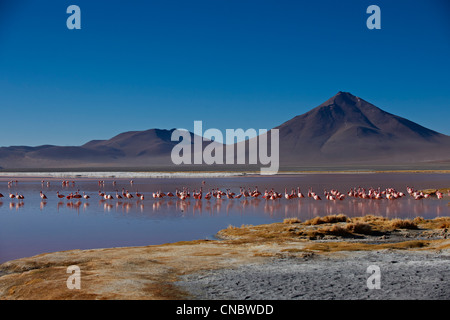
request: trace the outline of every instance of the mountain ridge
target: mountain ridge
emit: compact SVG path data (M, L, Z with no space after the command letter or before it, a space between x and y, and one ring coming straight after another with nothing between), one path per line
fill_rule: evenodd
M280 166L366 164L390 164L438 162L450 160L450 137L404 118L387 112L364 100L347 92L341 91L316 107L305 113L298 115L268 131L269 136L274 128L279 130ZM170 140L174 129L154 129L139 131L129 131L118 134L108 140L91 140L80 146L64 146L44 145L35 147L21 146L0 147L0 165L3 169L22 168L106 167L154 166L161 165L174 166L171 162L170 155L172 150L179 142ZM211 141L205 141L202 147L203 150ZM192 144L194 134L190 132ZM246 147L246 155L248 160L248 152Z

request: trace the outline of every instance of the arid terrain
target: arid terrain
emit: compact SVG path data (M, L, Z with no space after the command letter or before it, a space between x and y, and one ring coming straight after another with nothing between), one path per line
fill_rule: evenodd
M393 277L395 284L390 288L398 288L401 292L390 292L401 299L418 298L407 287L402 281L411 277L402 278L397 275L412 272L423 277L412 283L422 294L418 299L445 299L450 297L445 273L450 257L449 218L402 220L371 216L350 219L343 214L316 218L302 222L295 218L267 225L231 227L220 231L217 236L223 240L201 240L153 246L88 250L75 250L51 253L10 261L0 265L0 299L218 299L222 298L257 299L359 299L355 294L346 297L345 292L355 292L355 280L361 280L357 286L364 289L364 298L370 299L365 283L369 275L364 268L357 276L349 274L340 279L341 284L323 282L315 283L312 289L298 294L300 288L308 289L308 270L312 270L327 279L336 279L336 271L347 272L353 263L360 267L377 262L382 265L388 262L392 266L405 266L383 278ZM67 266L76 265L81 269L81 289L68 289L66 282L68 278ZM323 262L334 269L319 269ZM292 279L303 279L300 287ZM376 298L387 298L378 291ZM439 278L438 282L429 279L433 275ZM267 281L271 277L278 277L275 282ZM277 293L278 286L286 289ZM282 277L284 271L291 275ZM420 279L426 282L417 284Z

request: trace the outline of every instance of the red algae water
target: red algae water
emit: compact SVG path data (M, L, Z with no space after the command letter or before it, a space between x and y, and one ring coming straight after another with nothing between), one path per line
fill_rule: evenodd
M212 239L218 231L231 225L235 226L279 222L286 218L296 217L303 221L318 216L341 213L350 217L368 215L376 215L391 218L413 218L419 216L429 219L442 216L450 216L449 196L445 193L443 199L432 198L416 200L407 193L406 188L423 189L450 188L450 173L333 173L311 174L261 176L174 178L133 178L132 182L127 178L102 178L103 184L94 178L75 178L64 179L68 184L63 186L61 178L0 177L0 192L4 197L0 199L0 263L10 260L48 252L76 249L86 249L150 245L198 239ZM241 188L253 190L257 188L261 192L273 190L281 193L283 197L276 200L267 200L262 198L242 197L235 199L223 198L206 200L204 196L209 191L216 190L229 191L239 194ZM378 200L349 197L347 193L351 188L380 189L393 188L398 191L405 193L404 197L394 200ZM178 190L189 190L191 194L203 188L203 200L197 200L192 197L183 200L173 197L153 198L153 192L174 193ZM337 190L346 195L344 200L325 200L324 191ZM285 199L284 192L297 191L299 187L305 198ZM130 199L115 199L116 191L120 195L127 190L134 196ZM306 197L309 189L321 196L321 202ZM76 193L89 195L89 199L79 198L66 199L67 195ZM99 191L114 196L113 200L106 200L99 196ZM23 194L24 200L9 199L10 194ZM135 193L144 194L144 200L138 199ZM40 190L46 195L47 199L41 199ZM57 192L65 196L58 199Z

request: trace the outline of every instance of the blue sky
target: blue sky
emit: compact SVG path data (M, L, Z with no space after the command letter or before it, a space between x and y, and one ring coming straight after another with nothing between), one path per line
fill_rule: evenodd
M107 139L121 132L133 130L184 128L193 130L193 120L203 120L203 129L216 128L221 130L239 128L270 129L317 106L339 91L348 91L387 111L409 119L434 130L450 135L449 117L450 99L450 2L446 0L395 1L365 0L270 1L230 0L149 1L23 0L1 0L0 9L0 146L53 144L60 145L80 145L92 139ZM67 8L72 3L81 8L81 30L70 30L66 28ZM381 8L381 30L368 30L366 8L373 3Z

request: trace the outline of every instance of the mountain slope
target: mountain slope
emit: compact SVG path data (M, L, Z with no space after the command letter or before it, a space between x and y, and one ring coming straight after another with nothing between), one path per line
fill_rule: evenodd
M163 165L170 164L170 155L173 147L179 143L178 141L171 141L172 132L176 129L169 130L151 129L144 131L133 131L122 133L108 140L93 140L81 146L72 146L66 147L49 145L34 147L28 147L16 146L0 148L0 166L4 168L55 168L94 167L127 167L140 166ZM194 136L191 132L191 140Z
M333 164L338 163L373 163L386 164L403 162L417 162L450 159L450 137L426 128L408 120L384 111L362 99L345 92L340 92L306 114L299 115L275 128L279 129L280 143L280 161L285 164L292 164L302 162L306 164L321 163Z

